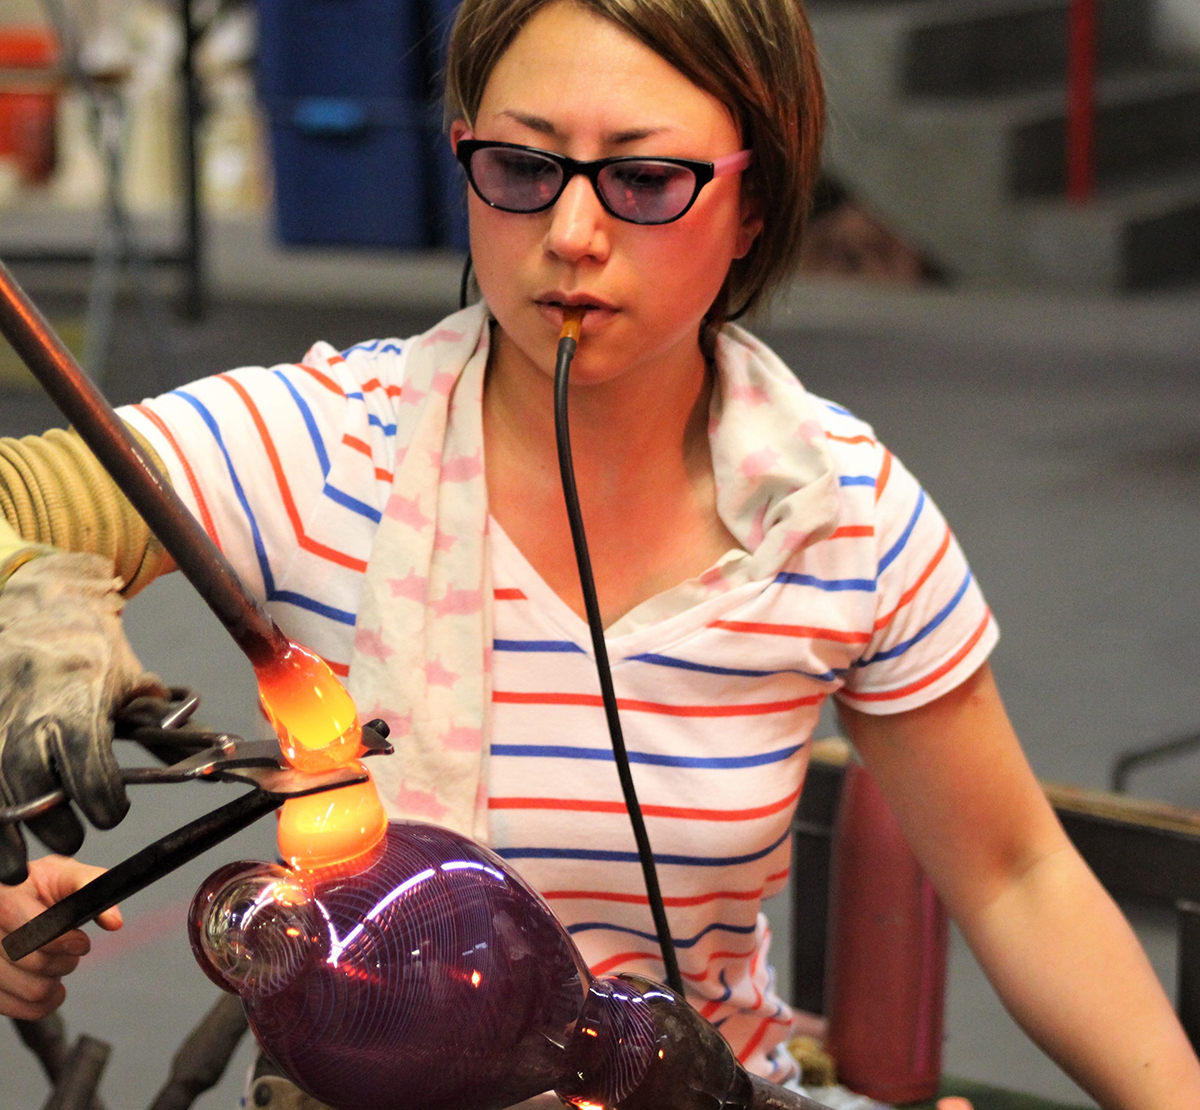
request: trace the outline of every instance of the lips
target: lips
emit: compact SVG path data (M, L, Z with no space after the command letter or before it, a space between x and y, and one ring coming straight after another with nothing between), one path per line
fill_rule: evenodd
M606 311L611 312L616 310L616 306L603 299L587 293L566 293L554 291L538 295L534 299L539 305L560 310L565 307L581 307L588 310Z

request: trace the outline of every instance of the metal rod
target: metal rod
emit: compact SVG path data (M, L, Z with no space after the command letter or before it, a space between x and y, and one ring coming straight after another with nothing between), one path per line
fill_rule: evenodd
M49 908L4 938L3 947L9 959L15 962L72 929L78 927L249 825L284 802L284 797L254 790L219 808L202 816L148 846Z
M70 421L182 571L253 664L267 663L287 650L288 641L170 485L147 458L140 445L9 272L0 261L0 330L62 412Z
M1068 71L1066 141L1067 197L1072 203L1086 203L1092 198L1095 187L1095 167L1097 15L1096 0L1071 0L1068 18Z
M185 318L196 320L203 315L205 306L203 229L201 215L201 171L199 155L199 133L203 94L195 68L195 50L198 37L194 24L192 0L180 0L180 14L184 35L181 72L184 99L183 162L185 195L184 214L184 232L185 288L182 307Z
M108 1043L86 1035L81 1035L75 1043L59 1078L48 1100L43 1104L43 1110L88 1110L92 1107L97 1089L111 1053L111 1047Z

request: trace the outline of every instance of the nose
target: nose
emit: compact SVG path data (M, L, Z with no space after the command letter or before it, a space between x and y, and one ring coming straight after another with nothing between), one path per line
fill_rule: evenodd
M576 174L568 183L551 210L551 220L546 234L545 245L548 252L565 261L577 262L589 257L599 260L606 259L610 248L609 230L611 218L601 204L590 182L584 174Z

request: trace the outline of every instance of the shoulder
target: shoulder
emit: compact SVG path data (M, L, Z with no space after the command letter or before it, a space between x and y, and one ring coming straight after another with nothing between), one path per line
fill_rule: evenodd
M843 488L872 488L890 453L879 441L872 426L842 405L808 390L794 371L766 343L745 329L728 324L722 330L718 342L717 359L720 372L734 381L734 391L761 392L764 400L771 396L785 398L816 425L810 429L823 439Z

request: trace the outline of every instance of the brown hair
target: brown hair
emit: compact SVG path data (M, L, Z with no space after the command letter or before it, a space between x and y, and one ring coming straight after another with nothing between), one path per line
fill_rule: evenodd
M741 129L742 141L755 155L742 181L760 203L765 226L746 257L735 261L708 318L710 332L730 316L731 305L739 315L775 290L791 275L797 261L819 161L824 119L824 93L811 32L800 0L570 0L621 27L726 106ZM551 0L463 0L451 37L446 68L445 110L448 122L458 117L472 123L494 67L527 21Z

